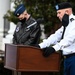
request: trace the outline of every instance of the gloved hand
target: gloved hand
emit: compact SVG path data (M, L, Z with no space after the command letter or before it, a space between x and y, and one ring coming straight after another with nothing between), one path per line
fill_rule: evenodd
M52 47L45 47L47 48L43 48L43 56L47 57L51 54L55 52L55 49Z

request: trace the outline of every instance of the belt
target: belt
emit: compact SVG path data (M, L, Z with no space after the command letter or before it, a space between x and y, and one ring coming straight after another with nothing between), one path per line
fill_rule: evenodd
M75 56L75 53L70 54L62 56L65 58L68 58L72 56Z

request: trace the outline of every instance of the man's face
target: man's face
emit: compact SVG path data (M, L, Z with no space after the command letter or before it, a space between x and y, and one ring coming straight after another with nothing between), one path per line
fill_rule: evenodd
M27 12L25 10L18 18L19 20L23 20L23 19L27 18Z
M58 10L57 13L57 17L58 17L61 22L62 20L62 19L65 13L65 10L63 8L62 10Z

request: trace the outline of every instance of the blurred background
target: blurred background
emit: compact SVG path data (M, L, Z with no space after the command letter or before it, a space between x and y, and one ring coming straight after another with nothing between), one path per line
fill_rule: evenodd
M73 7L73 11L75 14L75 0L0 0L0 12L1 10L0 15L0 75L11 75L11 71L4 68L4 58L5 54L4 56L5 49L5 45L6 43L10 43L11 44L12 42L13 34L18 20L17 19L14 15L14 13L13 15L15 9L17 6L18 5L22 3L24 3L27 9L28 13L30 13L37 21L37 19L40 20L41 32L41 36L40 40L42 41L43 39L48 37L48 36L56 31L61 25L60 21L59 20L56 16L56 11L54 6L59 3L61 2L65 2L66 1L71 2L71 3ZM54 73L54 75L59 75L55 73Z

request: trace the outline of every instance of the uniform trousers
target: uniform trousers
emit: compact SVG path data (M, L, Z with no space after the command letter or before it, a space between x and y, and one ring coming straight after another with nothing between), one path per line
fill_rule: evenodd
M75 75L75 55L71 55L70 57L65 57L64 60L64 75Z

